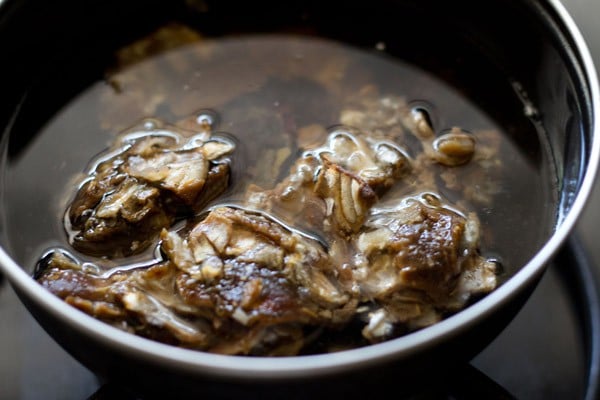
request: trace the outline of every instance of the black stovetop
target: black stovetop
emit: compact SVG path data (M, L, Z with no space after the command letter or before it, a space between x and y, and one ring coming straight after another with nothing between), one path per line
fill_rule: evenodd
M600 299L597 292L600 273L600 250L593 240L600 232L600 179L572 238L549 267L542 280L524 307L499 337L464 368L490 394L485 398L505 398L509 394L519 399L594 399L600 396L597 385L600 378ZM0 399L31 400L81 400L93 398L110 399L116 388L103 386L93 374L64 352L39 326L28 313L8 284L4 281L0 286ZM562 0L579 26L597 62L600 67L600 25L596 22L600 14L600 0ZM437 388L435 392L416 393L412 398L479 398L471 393L463 393L459 386Z

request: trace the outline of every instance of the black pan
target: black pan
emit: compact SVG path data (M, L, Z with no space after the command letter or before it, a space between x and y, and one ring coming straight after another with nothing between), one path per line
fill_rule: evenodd
M508 324L532 292L550 260L569 235L587 199L596 172L600 147L596 112L600 104L596 74L588 50L572 20L558 1L492 0L483 2L375 0L367 2L319 1L144 1L43 2L6 0L0 3L0 29L2 106L0 116L2 155L0 167L1 236L0 267L32 314L52 337L77 359L101 377L146 394L218 395L281 394L293 397L340 394L320 392L320 382L334 380L343 394L344 385L366 374L377 375L379 381L397 384L398 392L430 380L476 355ZM47 207L47 199L26 182L45 171L33 170L23 177L12 172L40 130L58 110L91 83L102 78L113 50L173 18L201 25L208 36L285 31L303 35L317 35L365 47L381 42L386 43L386 52L425 69L485 107L496 121L508 121L515 113L526 117L513 121L512 129L518 133L527 123L544 130L558 176L554 197L539 207L557 204L540 223L547 235L518 239L513 246L522 249L522 266L495 291L456 315L420 331L381 344L330 354L277 358L258 358L216 355L176 348L122 332L77 311L41 288L31 277L37 249L25 246L32 224L43 224L49 221L27 219L28 210ZM385 374L386 368L392 364L403 376ZM514 141L525 145L533 138L514 136ZM518 232L520 225L508 226ZM529 156L536 162L536 151ZM59 167L49 175L61 173Z

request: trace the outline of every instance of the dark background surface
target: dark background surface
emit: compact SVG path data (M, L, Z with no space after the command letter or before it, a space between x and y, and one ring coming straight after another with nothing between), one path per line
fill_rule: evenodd
M586 356L581 337L581 329L573 308L572 295L564 284L560 269L568 266L553 263L530 299L515 319L495 341L473 360L471 364L519 399L572 399L583 398L585 390ZM74 400L87 399L101 386L94 375L70 357L45 334L21 304L10 287L6 282L0 286L0 399L49 399ZM563 0L564 4L578 25L598 65L600 64L600 0ZM600 233L600 178L576 231L595 266L595 270L600 278L600 249L595 240Z

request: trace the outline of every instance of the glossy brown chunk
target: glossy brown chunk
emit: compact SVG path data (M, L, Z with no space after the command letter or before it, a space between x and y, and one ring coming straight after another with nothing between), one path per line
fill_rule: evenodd
M426 193L419 196L405 198L387 208L373 209L363 231L355 240L359 254L355 277L362 290L363 295L376 301L363 334L372 340L378 340L392 335L392 327L400 323L407 323L415 328L424 325L428 325L441 319L443 313L460 309L464 306L471 296L492 291L496 284L496 269L494 264L489 262L478 254L479 230L478 220L473 214L466 216L444 204L440 198L430 193Z
M79 251L85 254L115 258L140 253L155 241L160 230L170 226L177 219L199 209L225 189L229 179L229 163L221 159L233 151L233 144L226 141L214 140L202 141L185 137L174 130L149 129L145 131L124 134L111 150L100 158L75 196L68 210L68 230L71 236L71 244Z

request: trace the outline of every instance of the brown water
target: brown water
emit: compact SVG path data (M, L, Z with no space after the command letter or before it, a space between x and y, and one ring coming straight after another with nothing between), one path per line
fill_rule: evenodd
M11 251L16 260L32 268L41 254L53 247L69 248L62 217L69 199L94 156L103 151L118 133L150 117L192 129L208 121L218 131L237 139L233 186L219 201L239 201L249 182L269 189L288 174L290 165L306 150L322 142L330 129L340 123L340 114L369 97L402 99L407 109L425 109L437 135L455 126L460 126L497 150L497 156L482 174L481 163L472 163L452 169L453 179L459 182L460 190L451 189L441 177L444 171L437 167L432 171L438 191L449 200L477 213L482 223L482 255L500 259L508 272L514 271L529 259L548 235L554 226L556 203L551 163L540 142L541 136L532 125L529 131L507 132L502 122L496 121L460 92L424 70L386 54L383 42L370 49L360 49L329 40L290 35L256 35L197 41L126 65L111 74L109 79L92 85L67 104L44 126L35 139L8 168L7 222ZM414 159L422 152L421 142L406 134L401 146ZM517 136L537 137L539 147L519 148ZM403 187L393 187L386 196L403 195ZM75 253L84 260L94 260Z

